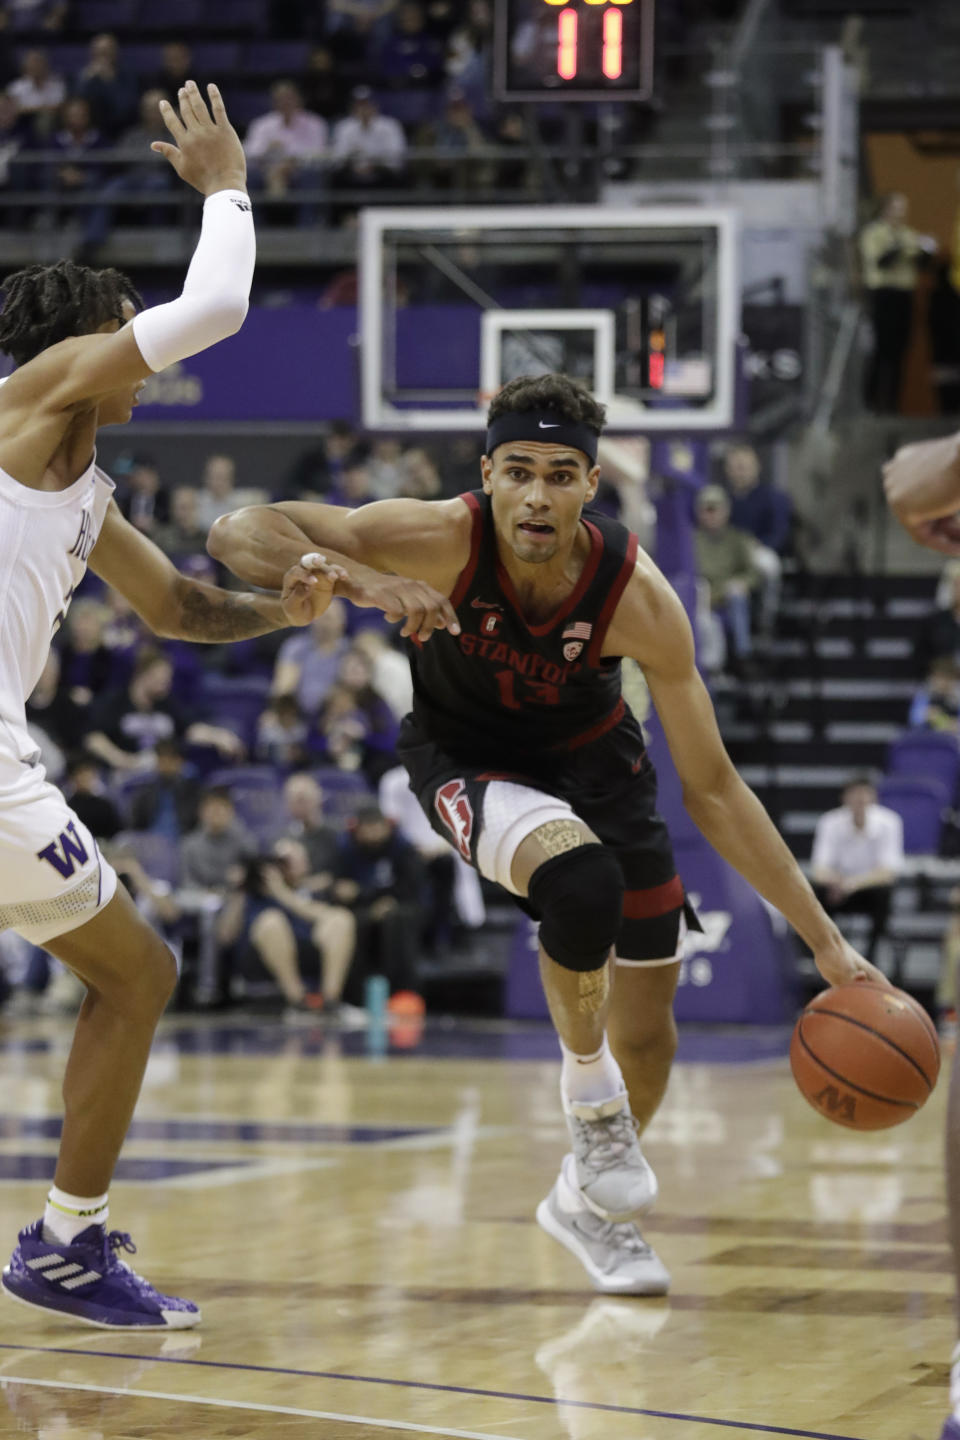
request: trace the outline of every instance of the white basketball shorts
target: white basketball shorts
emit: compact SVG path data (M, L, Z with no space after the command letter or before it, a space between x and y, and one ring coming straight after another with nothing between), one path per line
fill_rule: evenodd
M31 766L0 751L0 929L10 929L39 946L86 923L109 903L116 891L118 877L110 864L102 857L90 832L78 819L59 790L47 780L42 765Z

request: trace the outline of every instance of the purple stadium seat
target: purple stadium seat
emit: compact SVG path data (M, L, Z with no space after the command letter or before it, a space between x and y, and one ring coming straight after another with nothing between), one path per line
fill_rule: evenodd
M319 785L323 795L323 812L330 820L340 823L345 822L354 812L358 802L372 797L370 786L362 773L342 770L335 767L319 767L310 772Z
M160 70L162 59L162 41L148 43L138 42L129 44L124 43L122 47L122 62L125 69L131 71L138 76L151 75Z
M960 774L960 747L955 736L919 729L907 732L892 743L888 754L887 771L889 775L929 778L941 781L946 787L951 800L955 795Z
M260 846L267 847L282 833L287 819L282 800L282 782L277 772L270 766L245 766L214 771L207 777L208 786L223 786L229 790L240 822L251 830Z
M951 795L941 780L896 776L883 780L878 791L880 803L897 812L903 821L905 852L909 854L938 854L944 811L950 805Z
M242 676L225 676L214 673L202 674L197 700L206 720L214 724L221 724L235 731L249 747L255 735L257 719L268 703L270 678L258 675Z
M268 28L268 0L204 0L199 21L200 27L207 31L223 34L251 33L256 34L265 33Z
M53 71L63 76L71 76L79 72L87 62L89 46L85 43L55 43L43 46Z
M269 96L265 90L234 89L231 84L224 92L224 99L232 122L239 127L245 127L254 119L266 113L271 108Z
M243 71L250 75L282 76L294 78L306 70L309 51L308 42L295 41L259 41L245 46L243 56Z
M436 118L441 112L444 103L442 96L430 90L390 91L385 90L375 92L375 99L382 113L399 121L402 125L414 128Z
M70 19L70 30L82 33L94 34L105 31L113 32L131 29L135 26L138 8L138 0L80 0L71 10Z
M157 5L154 0L144 0L140 9L138 30L150 33L161 33L171 40L190 40L189 32L199 28L204 7L203 0L164 0L163 5Z
M147 832L125 831L116 837L115 843L118 848L125 848L134 855L148 875L157 880L166 881L172 888L177 886L180 876L180 858L176 842L166 835Z
M197 73L203 77L215 77L218 81L223 77L236 73L240 68L240 46L238 41L202 41L191 46Z

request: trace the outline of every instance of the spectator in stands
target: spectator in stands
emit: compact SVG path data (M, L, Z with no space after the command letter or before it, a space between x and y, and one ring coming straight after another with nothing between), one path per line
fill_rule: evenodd
M76 88L76 94L88 102L93 122L99 131L109 140L115 140L125 128L132 123L137 111L138 91L132 75L122 65L119 46L115 36L108 33L96 35L90 42L88 63L81 72Z
M393 498L397 496L404 474L402 459L403 451L402 443L398 439L390 437L373 440L370 454L367 461L371 489L378 499Z
M136 452L124 466L115 466L115 473L122 475L125 469L125 480L119 503L121 511L135 528L153 537L155 530L169 520L169 496L162 483L157 463L151 455Z
M309 727L293 694L285 694L273 698L258 718L255 743L255 754L257 759L281 769L290 769L306 763Z
M342 993L355 955L357 927L351 909L317 899L309 890L309 860L303 845L294 840L279 841L270 860L254 859L246 864L242 890L226 902L219 927L221 942L232 943L243 934L263 966L276 982L286 1002L288 1018L315 1018L322 1008L325 1020L351 1027L364 1022L364 1012L343 1002ZM301 973L306 968L316 973L321 969L321 992L309 991Z
M495 185L501 189L528 190L531 186L532 178L530 162L525 156L531 145L523 114L515 110L501 112L497 119L495 133L496 144L503 149L518 151L517 158L504 158L496 164Z
M472 157L489 143L475 116L465 92L458 87L449 91L443 115L433 128L431 138L436 149L452 157L450 165L436 165L431 167L433 180L438 187L446 188L485 189L493 183L495 172L490 162L482 162Z
M208 528L201 522L198 491L192 486L183 485L175 487L170 496L170 508L169 523L158 525L153 534L153 539L168 555L178 558L205 554Z
M350 421L343 419L333 419L318 446L303 452L291 468L282 487L284 496L292 498L326 498L342 478L344 470L359 447L359 436Z
M104 604L97 600L81 596L73 602L68 612L63 643L59 646L60 662L59 685L79 712L76 719L81 728L85 726L84 717L95 698L111 688L117 680L114 656L103 640L109 612Z
M899 413L903 366L911 337L914 296L921 262L937 250L936 241L907 227L908 202L905 195L897 193L885 196L875 219L865 226L859 238L864 284L868 294L874 334L873 352L866 379L866 404L877 413Z
M62 126L53 134L52 147L61 152L64 161L55 168L55 186L66 196L96 193L104 184L105 172L97 157L104 146L104 138L93 124L88 101L75 96L64 103L61 114ZM60 210L60 221L73 220L80 226L82 238L74 257L81 263L88 262L107 235L110 222L110 208L101 204L88 204Z
M296 695L301 711L308 716L315 716L336 679L341 659L348 647L344 638L346 627L346 610L342 601L334 600L323 614L308 627L284 641L278 653L271 689L272 696L291 694Z
M283 788L283 800L288 819L286 833L288 837L300 841L306 849L314 889L320 891L328 889L336 866L340 840L339 831L324 818L322 788L316 779L306 771L288 776Z
M373 61L377 75L387 88L401 90L436 87L442 77L444 66L443 46L428 27L426 11L420 0L400 0L373 49Z
M351 648L342 658L335 683L326 697L318 718L319 739L325 759L341 768L350 771L361 769L372 783L376 783L382 773L393 765L397 736L397 722L390 708L371 686L372 668L362 651Z
M53 781L58 781L65 771L67 750L76 745L80 730L77 724L77 711L64 690L59 689L60 660L57 649L51 649L39 679L25 706L28 731L36 745L40 761Z
M371 472L364 456L358 452L354 452L344 464L339 479L326 494L327 503L344 506L353 509L376 500L378 496L373 486Z
M916 652L920 666L927 672L935 660L948 656L960 663L960 561L949 561L945 567L938 586L936 608L925 620L917 637Z
M357 949L366 973L384 973L392 991L415 989L424 867L415 849L396 832L375 801L363 801L339 850L332 899L351 908L357 920Z
M188 776L182 749L176 738L159 739L154 747L155 773L145 784L138 785L130 801L130 829L165 835L176 842L194 829L197 823L198 801L196 781Z
M766 634L773 630L778 612L782 573L781 558L789 547L792 524L792 504L789 496L762 477L760 458L755 448L748 442L741 441L729 446L724 458L724 474L731 501L730 524L754 538L753 565L761 580L761 623Z
M308 110L328 120L343 113L348 102L348 84L336 62L332 51L328 45L317 45L312 48L308 57L307 68L299 82L304 104Z
M375 691L387 704L397 720L401 720L412 708L413 695L410 664L405 655L391 645L387 634L378 624L365 627L356 634L353 641L353 649L363 655L370 667L370 683Z
M117 145L129 158L129 164L109 182L108 189L120 200L124 194L150 192L158 194L170 193L174 184L174 173L169 165L158 163L158 158L150 149L153 142L169 136L160 111L160 102L167 98L164 91L150 88L139 99L139 122L124 132ZM176 219L176 210L162 206L150 207L145 211L138 205L137 218L152 225L162 225Z
M851 779L842 791L842 806L823 814L817 822L811 861L811 876L818 897L831 916L838 913L867 915L871 921L871 932L865 956L872 961L880 938L886 932L893 888L903 868L903 826L900 816L894 811L877 803L877 792L869 776L859 774Z
M724 474L731 501L730 521L732 525L750 534L763 546L782 556L789 546L793 507L789 496L763 477L759 454L751 443L738 440L727 448L724 458Z
M740 664L750 658L752 647L750 597L759 580L753 561L752 538L729 524L730 503L725 491L720 486L708 485L699 490L696 501L697 528L695 542L698 572L708 584L711 609L721 617L735 663Z
M20 151L26 147L29 139L25 122L21 115L15 98L7 92L0 91L0 191L25 189L29 185L30 177L27 167L16 159ZM7 225L11 226L20 222L21 214L19 210L13 211L8 208L6 212Z
M960 667L952 656L944 656L934 661L926 681L914 698L910 709L908 723L911 728L926 728L956 735L960 734Z
M377 188L396 183L403 166L407 143L403 128L396 119L380 113L370 88L364 85L353 88L350 114L337 122L333 131L331 155L333 168L332 183L339 188L364 190Z
M326 0L326 27L329 34L336 34L342 30L358 32L364 36L369 35L375 23L390 14L398 0Z
M319 185L321 161L327 149L328 131L327 122L320 116L305 109L300 90L291 80L276 82L270 91L273 109L251 121L243 147L252 166L251 187L264 190L272 199L283 199L292 189ZM302 221L310 219L308 214L300 217Z
M39 49L30 49L22 57L20 76L8 86L8 92L16 101L20 114L29 118L34 140L41 143L49 137L56 124L60 109L66 97L66 87L63 79L52 71L46 53Z
M182 883L186 887L225 895L228 889L241 883L246 862L253 858L255 846L251 836L238 821L229 790L224 787L209 787L200 798L197 827L184 839L181 849Z
M400 498L413 498L423 500L442 498L442 482L435 460L428 450L418 445L407 450L402 457L402 465L403 477L397 493Z
M232 456L221 454L211 454L205 462L201 478L201 486L198 496L198 522L208 530L220 516L240 507L247 502L236 486L236 463Z
M111 840L122 830L122 823L118 809L106 792L100 767L95 757L86 752L82 751L72 756L67 767L67 781L64 791L73 810L97 841Z
M225 761L242 759L244 747L236 735L223 727L200 722L190 723L181 706L171 694L173 671L171 663L161 652L147 648L139 653L131 679L125 691L114 691L100 697L91 707L90 730L85 739L86 748L114 769L122 772L155 768L155 745L162 739L176 738L199 746L212 746Z
M469 0L465 16L451 34L448 45L447 72L469 94L481 100L487 91L487 56L492 50L493 16L490 0Z
M195 80L204 95L207 88L195 68L191 47L184 41L170 41L163 46L160 69L148 81L148 88L159 91L172 100L189 78Z
M69 0L6 0L6 8L14 13L18 18L22 27L27 30L42 29L49 32L57 32L63 29L69 14L70 5Z

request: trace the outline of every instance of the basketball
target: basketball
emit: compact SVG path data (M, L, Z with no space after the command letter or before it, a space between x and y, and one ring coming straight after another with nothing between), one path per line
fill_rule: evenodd
M804 1098L822 1115L840 1125L857 1130L881 1130L904 1123L923 1106L936 1084L941 1060L936 1029L922 1008L904 991L868 982L856 982L822 991L806 1007L795 1026L789 1051L792 1073Z

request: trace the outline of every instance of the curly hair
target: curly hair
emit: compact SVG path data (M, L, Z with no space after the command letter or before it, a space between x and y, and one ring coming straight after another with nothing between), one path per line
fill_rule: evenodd
M524 413L532 411L548 411L558 414L568 421L583 423L598 435L602 433L606 417L606 407L596 401L583 384L561 373L552 373L539 376L520 376L506 383L494 397L488 410L487 425L504 413Z
M67 338L93 333L110 320L123 324L122 305L127 299L140 311L144 303L130 279L116 268L97 270L65 260L49 266L34 265L20 270L9 276L0 288L4 303L0 318L0 350L10 355L17 365L25 364L47 348Z

